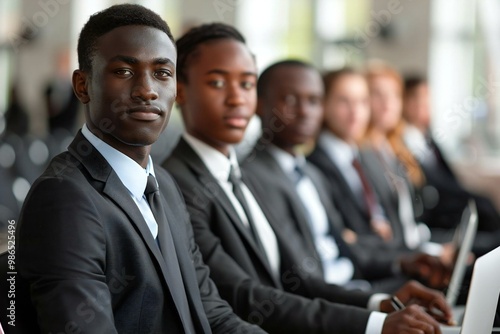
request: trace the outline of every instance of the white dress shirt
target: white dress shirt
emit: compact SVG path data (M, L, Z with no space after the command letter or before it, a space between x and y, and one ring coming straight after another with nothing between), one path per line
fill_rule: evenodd
M423 132L415 126L409 124L405 126L403 135L403 139L405 144L414 156L418 161L426 166L431 167L437 165L436 157L429 144Z
M210 146L185 132L183 137L198 155L226 194L244 225L248 226L248 219L243 208L233 192L233 185L228 180L230 171L232 166L235 173L241 175L241 173L234 149L230 146L229 153L229 158ZM240 186L248 205L255 226L254 227L263 246L272 271L278 278L280 270L280 255L276 236L272 228L253 195L243 181Z
M330 225L327 214L316 189L310 178L305 175L300 178L296 185L297 192L309 216L310 229L313 236L316 249L321 258L324 275L324 280L328 283L340 285L344 285L352 279L354 274L354 266L351 259L339 256L339 249L336 241L330 232ZM287 153L272 146L271 152L278 163L288 176L293 180L296 166L304 166L306 162L303 156L294 157Z
M148 175L150 174L155 175L152 160L150 155L146 169L145 169L129 157L107 144L91 132L85 123L82 128L82 134L99 152L103 156L113 169L118 176L120 180L127 189L131 197L137 206L145 220L148 227L151 232L154 239L156 239L158 232L158 226L144 193L146 187Z
M334 260L332 255L336 253L338 257L338 247L333 237L328 241L320 241L322 247L318 248L317 242L318 238L326 238L324 234L325 230L324 223L328 224L326 212L320 200L320 198L315 186L308 177L302 177L301 181L304 180L304 185L298 184L298 194L305 207L308 211L317 211L317 213L311 215L311 220L315 222L316 227L311 226L315 240L316 247L323 261L328 261L329 263L323 263L325 273L328 271L330 275L336 275L335 270L343 270L344 266L349 267L343 259L337 268L335 262L340 259ZM303 156L293 156L286 152L274 146L269 149L271 153L283 171L293 179L294 169L298 161L303 164L307 163ZM381 334L384 322L387 315L380 312L371 312L365 332L365 334ZM367 308L373 311L378 311L380 306L380 302L389 297L387 294L373 294L370 298L368 302ZM329 249L326 256L321 255L323 247ZM351 261L347 259L352 269L351 278L354 271L353 265ZM311 206L311 210L307 209L314 202L314 210ZM301 196L302 189L306 189ZM332 269L326 269L327 266ZM325 274L325 282L327 278ZM339 274L343 276L346 274Z

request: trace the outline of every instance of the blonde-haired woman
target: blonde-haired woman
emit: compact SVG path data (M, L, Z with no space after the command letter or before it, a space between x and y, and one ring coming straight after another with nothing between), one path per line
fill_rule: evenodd
M442 247L433 243L429 243L430 237L430 232L426 225L415 221L415 217L422 212L422 202L416 190L425 183L425 177L418 163L404 144L403 133L405 124L402 118L402 111L403 81L399 73L393 67L381 62L369 64L366 74L370 92L370 98L371 118L363 142L365 160L368 161L368 172L380 196L386 198L398 212L403 229L403 240L410 249L420 248L432 254L438 255L442 253Z

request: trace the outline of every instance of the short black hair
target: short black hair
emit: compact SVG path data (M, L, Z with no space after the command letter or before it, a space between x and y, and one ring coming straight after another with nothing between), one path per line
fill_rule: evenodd
M221 39L232 39L245 44L246 42L242 34L235 28L229 25L222 23L212 23L208 24L205 24L192 28L176 41L178 55L177 62L177 80L180 82L187 82L187 78L186 69L191 56L194 54L199 45L211 41Z
M424 76L418 75L410 75L412 76L407 76L404 81L404 94L407 95L411 93L414 89L421 85L423 85L427 84L427 80Z
M259 98L264 97L269 87L268 87L273 75L276 70L282 67L300 67L310 69L316 71L316 68L311 64L307 62L301 60L295 59L286 59L288 60L283 60L275 63L266 68L260 75L257 84L257 94Z
M136 25L152 27L164 32L174 43L174 39L167 23L156 13L140 5L130 4L118 4L110 7L102 11L96 13L92 15L82 29L79 38L77 46L79 67L82 71L90 72L92 68L92 59L96 50L96 43L98 38L112 30L119 27L132 25Z

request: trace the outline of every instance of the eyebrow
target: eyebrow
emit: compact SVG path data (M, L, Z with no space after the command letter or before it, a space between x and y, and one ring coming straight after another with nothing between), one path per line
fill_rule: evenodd
M214 69L207 72L206 73L207 75L212 74L216 74L225 75L229 74L229 72L225 70L219 69ZM252 76L257 77L257 73L249 71L247 72L243 72L242 75L247 76Z
M139 61L137 58L123 55L117 55L110 59L110 63L115 61L120 62L124 62L128 64L133 65L139 63ZM168 58L160 57L158 58L154 58L153 60L153 64L157 65L158 64L169 64L174 65L173 61Z

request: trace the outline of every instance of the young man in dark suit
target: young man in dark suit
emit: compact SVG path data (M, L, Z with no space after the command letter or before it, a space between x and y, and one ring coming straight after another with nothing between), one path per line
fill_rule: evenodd
M446 231L451 228L455 228L460 221L461 214L469 199L475 199L478 213L478 231L473 249L476 256L480 256L500 245L500 215L491 200L483 195L471 191L464 186L457 177L431 134L430 124L431 120L429 98L429 89L427 81L423 77L414 76L406 79L404 83L403 101L403 117L405 121L404 136L404 142L415 158L424 176L425 182L419 188L425 187L429 191L425 194L435 194L434 196L422 195L423 211L420 219L426 223L432 229L442 230Z
M297 233L294 228L253 195L255 191L239 168L232 145L241 142L248 122L254 113L256 101L256 68L254 59L240 33L222 23L195 27L177 41L179 57L178 68L178 100L186 130L176 148L163 165L174 177L182 190L190 215L197 243L211 271L211 275L221 294L242 318L258 324L271 333L365 333L368 328L377 328L379 333L395 333L408 327L421 328L426 333L439 332L436 323L420 310L412 307L405 311L391 314L385 320L385 315L349 306L334 304L331 301L366 307L372 297L370 293L347 291L338 286L326 283L322 276L321 270L310 244ZM399 296L407 301L410 296L434 299L445 313L449 312L441 296L413 284L402 290ZM392 311L386 299L381 305L382 309ZM377 307L381 299L372 301Z
M86 123L65 152L53 159L44 174L35 182L26 199L17 230L17 264L20 277L29 283L31 300L36 310L36 319L40 332L117 333L209 333L264 332L257 327L244 323L219 296L196 245L183 200L172 178L160 168L154 165L150 155L151 146L166 126L176 94L176 49L168 25L156 14L140 5L117 5L93 15L82 29L78 44L79 69L73 73L73 88L78 98L85 106Z
M368 100L368 86L363 76L350 69L343 69L336 71L329 72L323 76L325 94L322 100L324 113L323 128L319 134L313 152L308 156L308 160L321 170L329 182L331 194L337 204L346 225L345 238L353 243L358 238L372 239L375 243L380 244L377 240L384 240L383 244L398 247L401 243L399 230L400 226L397 213L387 210L374 190L370 179L364 178L363 163L356 144L357 137L365 131L369 117ZM377 235L381 238L373 238Z

